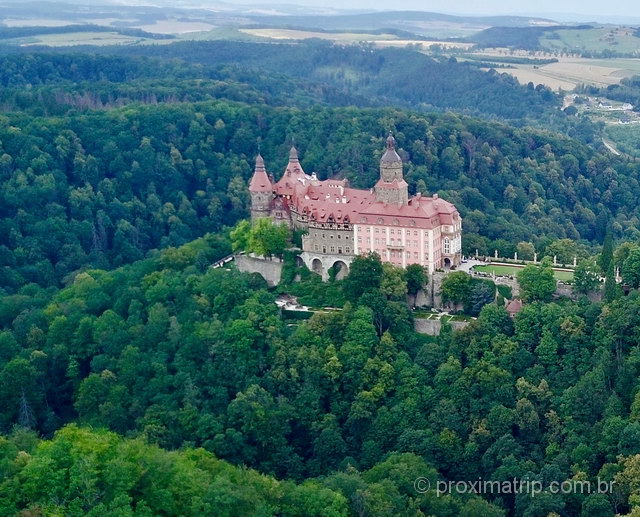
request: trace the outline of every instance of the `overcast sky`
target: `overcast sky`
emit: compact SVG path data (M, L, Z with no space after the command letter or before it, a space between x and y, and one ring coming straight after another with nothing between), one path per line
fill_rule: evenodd
M615 18L623 23L626 18L640 19L640 1L636 0L537 0L533 1L503 0L354 0L241 0L241 3L285 3L343 8L396 10L403 9L443 12L455 14L516 14L535 15L566 14L577 15L584 20L591 20L593 16Z

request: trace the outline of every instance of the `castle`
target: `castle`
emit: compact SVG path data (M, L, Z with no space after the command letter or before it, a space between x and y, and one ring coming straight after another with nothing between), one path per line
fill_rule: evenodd
M373 190L350 189L347 180L334 179L318 180L315 174L307 175L302 168L296 148L292 147L284 174L277 182L267 173L262 156L258 155L253 176L249 184L252 220L269 216L274 222L286 224L293 228L308 230L303 237L303 249L300 256L306 266L326 279L332 266L339 279L347 274L350 263L356 255L375 252L386 262L402 267L419 263L431 273L438 269L448 269L460 264L461 238L461 218L455 206L435 195L428 197L419 193L412 197L408 196L408 186L403 176L403 162L396 150L396 142L391 133L386 141L386 149L380 161L380 177Z

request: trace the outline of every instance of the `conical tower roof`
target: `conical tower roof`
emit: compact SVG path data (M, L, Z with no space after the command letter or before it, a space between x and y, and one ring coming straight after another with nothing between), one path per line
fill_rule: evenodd
M254 173L249 185L249 192L272 192L273 186L266 171L264 160L259 153L256 159Z

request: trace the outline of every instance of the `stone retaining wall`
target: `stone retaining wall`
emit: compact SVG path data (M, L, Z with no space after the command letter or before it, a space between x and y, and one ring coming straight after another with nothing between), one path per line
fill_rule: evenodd
M268 285L272 287L278 285L281 279L283 263L280 259L274 258L271 260L260 257L257 257L249 255L236 255L235 260L237 268L242 272L249 273L259 273L266 281Z
M437 336L441 333L442 324L442 320L432 319L416 318L414 321L414 328L416 332L432 336ZM453 321L449 323L452 327L454 331L463 329L471 323L468 321Z

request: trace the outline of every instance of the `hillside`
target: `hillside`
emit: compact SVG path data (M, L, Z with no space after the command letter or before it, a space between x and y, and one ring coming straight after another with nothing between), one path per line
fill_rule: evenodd
M17 422L13 438L0 439L0 489L3 511L52 507L73 516L141 505L169 515L197 514L215 503L232 515L356 516L377 514L385 507L390 515L477 515L499 517L518 509L539 516L555 510L572 517L585 508L600 508L600 515L613 516L612 496L623 514L634 506L636 455L640 447L636 388L638 372L633 336L640 330L640 298L637 293L608 303L532 301L513 322L504 308L492 303L482 308L478 320L456 335L446 329L437 340L416 334L406 302L406 283L399 282L396 271L368 262L344 280L325 284L309 279L306 288L343 291L350 301L343 310L316 314L309 322L284 321L261 277L207 266L224 252L224 236L208 237L111 272L92 270L78 275L61 291L27 286L18 294L0 298L0 431L8 434ZM571 479L615 481L617 492L551 492L544 496L483 493L484 501L455 493L415 490L414 480L503 479L536 479L541 487ZM48 437L70 421L143 439L125 440L111 433L64 428L49 442L37 443L23 428L32 428ZM282 482L216 460L212 455L237 465L247 465ZM164 452L146 442L182 452Z
M13 291L26 282L55 285L74 272L89 266L110 267L142 258L150 250L184 243L206 232L217 231L246 215L248 195L246 190L259 140L270 171L278 176L284 166L288 143L296 137L306 171L317 171L320 176L345 175L355 186L369 188L376 182L378 158L385 132L393 128L406 161L405 175L412 191L437 192L455 202L465 220L465 251L479 249L487 253L497 247L504 256L513 256L514 245L521 241L536 241L540 250L555 237L601 241L607 216L614 218L616 234L631 240L638 235L636 199L640 188L638 166L607 154L599 154L571 139L546 132L514 128L451 115L424 115L392 109L316 108L306 110L248 105L226 101L195 102L173 103L84 112L58 117L33 117L18 113L4 116L0 125L1 159L0 224L2 228L2 286Z
M0 46L0 516L145 517L637 517L640 513L640 161L601 148L602 129L547 88L521 84L460 52L449 58L437 47L429 57L415 47L378 49L368 44L332 45L322 41L276 43L180 41L155 34L239 15L232 4L219 4L220 12L182 9L180 2L168 7L60 5L56 15L87 25L96 14L119 13L103 25L139 43L73 48ZM250 223L248 184L258 152L275 180L297 163L294 143L305 173L342 180L366 190L391 173L399 194L427 193L404 206L387 204L375 215L390 254L351 255L336 248L344 267L327 267L326 283L300 256L301 243L324 238L262 218ZM331 180L324 187L300 174L307 188L293 191L316 206L358 201ZM13 3L0 35L38 36L20 25L22 15L39 4ZM639 98L637 78L606 89L584 87L583 94ZM560 64L554 60L495 52L496 66ZM422 14L414 24L470 27L477 19ZM351 221L368 222L357 207L336 244L360 241ZM441 199L454 203L463 220L461 255L445 236L460 233L454 208ZM515 257L523 263L484 264L469 255ZM246 265L281 272L276 286ZM447 268L440 252L456 252L455 268ZM260 168L253 187L269 184ZM239 24L253 23L245 5ZM383 21L365 14L358 20L371 24ZM554 271L552 261L577 265ZM400 25L410 12L390 15ZM282 6L291 19L298 8ZM327 217L329 233L339 224Z
M389 49L375 50L361 47L332 45L326 42L309 42L297 44L274 44L222 41L184 42L167 45L123 47L90 47L81 49L89 55L118 56L117 66L123 67L122 58L144 57L160 60L162 69L174 68L171 76L203 78L237 78L249 83L264 77L271 77L270 83L262 81L259 88L264 91L286 90L280 78L310 92L336 91L356 105L393 105L426 111L453 109L471 114L510 119L534 119L556 115L560 99L546 88L530 89L521 85L511 76L484 72L469 64L446 59L436 60L417 52L403 49ZM17 56L34 53L29 49L12 48L3 48L12 66L4 73L16 75L14 81L30 83L29 70L24 79L19 78L24 65ZM66 54L59 62L69 62L68 49L47 49L33 55L36 62L41 54ZM86 57L79 60L95 68ZM141 65L134 61L131 66L136 70ZM235 76L229 76L229 69L236 71ZM326 98L319 97L319 102L327 102ZM416 76L424 79L416 82ZM329 103L341 103L330 99ZM146 71L151 69L146 62Z

